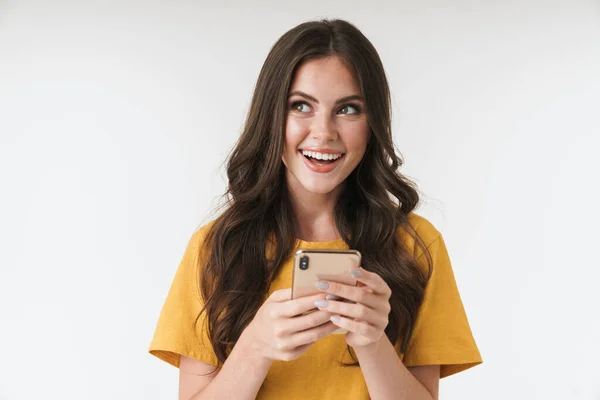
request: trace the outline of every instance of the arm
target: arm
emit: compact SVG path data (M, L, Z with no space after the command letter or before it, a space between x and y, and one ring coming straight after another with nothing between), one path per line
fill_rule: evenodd
M242 335L223 365L219 370L213 372L213 366L182 356L180 365L179 400L227 399L243 400L248 399L255 399L273 361L264 358L244 340L244 336Z
M304 316L305 311L315 310L315 300L323 300L325 296L321 294L291 299L291 288L274 291L261 307L251 322L242 333L220 370L212 372L215 368L199 361L183 358L180 364L180 400L229 399L241 400L248 399L255 399L274 360L290 361L299 357L314 343L337 329L335 325L329 321L329 312L316 311Z
M401 400L405 399L418 400L438 400L440 369L439 365L424 366L407 369L401 361L389 339L384 335L381 339L370 346L358 347L354 349L359 361L362 372L366 382L371 399L375 400L384 399Z
M371 398L375 400L400 399L437 400L440 375L440 365L435 365L416 367L409 370L404 366L392 344L384 333L388 320L390 309L389 299L392 291L379 275L360 268L349 271L358 280L358 286L351 286L336 282L322 282L319 286L323 291L354 302L350 303L337 301L331 301L315 304L321 309L328 310L334 314L331 318L336 325L349 331L346 335L346 343L352 346L359 360L360 365Z

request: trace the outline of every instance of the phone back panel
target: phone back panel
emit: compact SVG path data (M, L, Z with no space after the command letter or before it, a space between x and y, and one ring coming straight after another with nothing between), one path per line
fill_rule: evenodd
M299 250L295 253L292 288L292 299L319 293L319 289L314 286L315 282L319 280L325 280L334 281L354 286L358 282L349 274L349 270L354 266L360 265L361 257L360 253L355 250L314 250ZM302 257L308 257L308 268L304 270L300 268L300 261Z
M357 280L349 274L349 270L353 267L360 265L361 257L360 251L352 250L332 250L316 249L314 250L299 250L295 253L293 274L292 291L292 299L320 293L322 292L315 286L315 282L319 280L326 280L338 282L356 287ZM301 261L304 257L308 257L308 264L306 269L301 269ZM348 332L347 330L340 328L333 332L333 334L344 334Z

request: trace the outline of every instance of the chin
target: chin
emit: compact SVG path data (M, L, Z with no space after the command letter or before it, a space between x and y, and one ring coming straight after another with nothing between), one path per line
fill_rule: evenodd
M340 184L336 182L309 182L305 181L301 183L305 190L311 193L316 194L328 194L335 190Z

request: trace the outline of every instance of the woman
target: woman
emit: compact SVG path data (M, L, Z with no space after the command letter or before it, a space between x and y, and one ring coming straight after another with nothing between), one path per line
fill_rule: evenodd
M193 233L163 308L149 352L180 368L180 399L437 399L439 379L482 363L455 282L446 247L439 231L428 221L413 212L419 200L415 185L397 171L402 162L395 152L391 131L389 90L384 70L376 50L357 28L342 19L305 22L285 33L272 48L260 73L245 128L227 163L229 204L219 217ZM358 249L363 263L350 271L360 283L356 288L333 282L318 282L323 293L291 300L292 253L298 248ZM349 331L346 335L329 335L341 326Z

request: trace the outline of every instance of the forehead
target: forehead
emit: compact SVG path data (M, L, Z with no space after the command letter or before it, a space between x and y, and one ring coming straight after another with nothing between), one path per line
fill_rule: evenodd
M335 98L334 100L341 96L357 94L361 94L360 88L353 72L336 56L306 61L299 66L295 74L289 91L301 90L319 99Z

